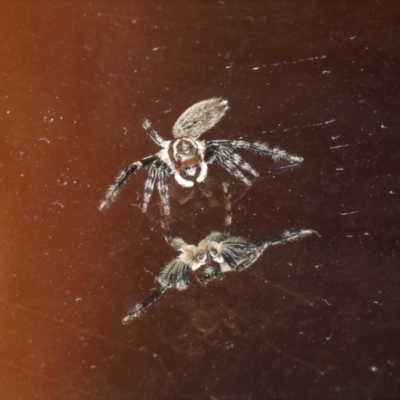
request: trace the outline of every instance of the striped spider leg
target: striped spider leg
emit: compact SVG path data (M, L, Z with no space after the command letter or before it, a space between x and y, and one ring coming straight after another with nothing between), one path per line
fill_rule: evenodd
M291 164L301 163L304 159L301 157L292 155L278 148L271 148L265 143L257 142L251 143L241 140L213 140L206 143L205 160L207 163L211 163L215 160L230 173L247 185L249 186L253 183L243 174L242 170L246 171L255 177L259 177L259 173L252 168L242 157L232 151L237 149L248 150L263 156L270 156L274 161L281 162L288 162Z
M268 247L287 243L302 239L317 232L310 230L287 231L275 237L269 238L257 243L252 243L242 237L230 236L229 232L232 220L231 209L228 192L228 185L223 183L225 209L224 232L212 232L197 245L188 244L181 238L172 238L168 224L164 221L163 226L165 230L165 238L168 244L181 253L176 258L167 264L156 279L160 287L143 301L137 304L122 320L123 324L127 324L139 316L153 303L157 300L169 289L186 290L190 283L190 273L193 272L197 281L203 285L223 276L227 272L244 270L252 266Z
M216 161L231 174L247 185L251 186L251 180L244 174L246 173L255 177L260 175L238 154L234 153L234 150L248 150L264 156L270 156L275 161L287 161L291 163L302 163L303 158L291 155L285 151L275 148L270 148L267 144L258 142L252 143L241 140L214 140L208 141L199 139L202 134L216 125L225 114L229 107L228 101L221 98L213 98L196 103L186 110L175 123L172 129L173 140L164 140L152 126L149 120L144 120L143 127L150 137L162 149L155 154L133 163L118 175L114 184L110 186L99 206L100 211L107 208L115 199L131 175L142 169L148 169L148 177L145 185L142 211L146 212L156 181L159 191L164 215L170 215L169 198L167 184L168 176L173 175L178 184L184 187L193 187L196 182L203 182L208 174L208 164Z

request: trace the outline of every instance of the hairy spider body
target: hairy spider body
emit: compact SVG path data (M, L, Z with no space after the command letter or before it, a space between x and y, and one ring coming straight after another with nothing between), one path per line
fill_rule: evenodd
M174 288L178 290L186 290L189 285L189 272L196 272L195 277L201 284L206 284L223 274L232 271L241 271L251 266L263 253L268 247L287 243L303 239L305 237L316 232L312 230L301 230L297 231L286 231L282 234L272 238L267 239L257 243L252 243L242 237L228 236L219 232L213 232L204 239L197 245L186 244L181 238L172 239L170 245L182 253L168 264L157 278L158 283L163 287Z
M255 177L260 176L242 157L233 151L237 149L249 150L263 156L270 156L275 161L286 161L292 163L302 162L303 158L291 155L284 151L277 148L271 149L267 144L258 142L252 143L240 140L197 140L202 134L213 127L225 114L229 107L228 101L220 98L213 98L196 103L183 113L174 124L172 131L174 140L164 140L152 126L149 120L145 119L143 123L143 127L155 143L162 148L159 152L131 164L126 170L121 172L117 177L114 184L110 186L99 206L100 210L109 207L131 175L142 169L149 169L148 176L145 185L142 211L146 212L156 181L162 204L164 216L170 214L168 190L166 180L171 174L182 187L192 187L197 182L203 182L208 174L208 164L216 161L231 174L250 187L252 181L244 174L247 173Z
M225 229L224 233L212 232L197 245L188 244L181 238L172 238L169 229L168 223L163 220L163 226L166 231L165 238L168 244L181 253L177 257L167 264L156 279L160 288L143 301L137 304L122 320L123 324L127 324L132 320L140 316L152 303L158 299L169 289L186 290L190 282L190 273L193 272L197 281L204 285L232 271L241 271L252 266L268 247L287 243L302 239L317 232L310 230L286 231L282 234L256 243L251 243L247 239L237 236L229 236L229 229L232 221L231 206L227 191L227 184L223 183L226 215L224 223Z

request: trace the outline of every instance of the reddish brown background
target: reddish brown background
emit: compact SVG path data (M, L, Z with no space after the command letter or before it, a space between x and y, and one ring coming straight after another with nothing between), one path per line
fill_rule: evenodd
M0 399L196 399L227 400L268 399L397 399L400 391L399 250L399 19L399 3L394 1L170 1L3 1L0 6L0 188ZM136 175L110 209L101 214L96 207L120 168L158 150L141 128L141 119L147 115L162 135L169 139L174 121L190 104L217 95L230 100L230 112L205 138L265 140L306 158L302 167L282 170L270 161L248 153L244 155L262 174L248 191L214 164L206 184L213 197L181 190L171 181L174 233L194 243L222 225L223 209L218 188L221 180L230 178L234 211L233 233L256 241L290 228L313 228L322 235L268 251L252 268L203 288L194 284L185 293L171 292L131 326L121 326L121 319L132 306L150 293L159 270L176 255L165 243L157 219L157 195L153 199L148 216L138 210L146 174Z

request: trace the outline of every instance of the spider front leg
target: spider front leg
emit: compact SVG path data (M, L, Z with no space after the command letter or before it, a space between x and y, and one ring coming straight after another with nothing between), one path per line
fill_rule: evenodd
M264 251L267 247L272 246L284 244L295 241L300 240L312 234L317 234L315 235L321 236L315 230L307 229L303 229L298 231L286 231L282 234L278 236L267 239L258 244L261 251Z
M278 236L270 238L258 243L252 243L240 237L228 237L222 242L221 253L222 256L225 261L224 265L225 269L221 272L228 272L233 270L237 271L241 271L248 268L253 265L258 258L262 255L267 248L271 246L284 244L302 239L312 234L319 234L313 230L300 230L298 231L286 231L282 234Z
M101 211L105 208L109 207L111 203L115 200L121 189L132 175L138 171L142 169L147 169L157 160L156 156L152 155L144 158L141 160L133 163L125 170L121 172L117 177L114 184L109 187L104 198L101 202L99 206L99 210Z
M125 325L129 324L133 319L140 317L143 312L154 302L160 298L165 292L168 288L168 286L162 286L158 291L154 292L148 297L143 301L134 306L122 320L122 324Z
M305 160L301 157L292 155L283 150L281 150L278 148L271 148L265 143L258 142L252 143L247 142L242 140L213 140L213 141L208 142L207 148L208 146L216 148L225 147L231 149L238 149L249 150L261 155L269 156L275 161L286 161L292 163L299 163Z
M130 323L134 319L140 317L143 312L153 303L157 300L169 289L173 288L179 290L179 291L186 290L189 285L189 280L190 266L181 260L179 256L173 260L163 269L161 273L156 279L160 286L158 290L153 293L143 301L134 306L122 320L123 325Z

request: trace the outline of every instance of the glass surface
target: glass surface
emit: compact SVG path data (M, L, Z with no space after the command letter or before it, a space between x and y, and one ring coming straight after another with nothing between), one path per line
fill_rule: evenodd
M210 399L214 400L281 399L397 399L400 392L399 166L399 4L386 1L169 1L20 1L3 1L0 5L0 119L1 135L0 158L0 399ZM121 169L159 150L140 126L147 116L164 139L171 139L173 122L192 104L217 95L231 102L226 116L201 138L264 141L306 158L302 164L290 169L247 151L238 151L260 174L249 188L214 163L205 182L193 190L181 188L170 178L172 234L196 244L213 230L222 230L224 209L220 183L229 180L233 213L232 233L255 242L291 229L315 229L321 235L267 250L252 267L202 287L193 281L186 292L170 290L141 317L125 327L120 322L130 308L150 294L161 269L178 254L165 243L159 222L158 193L154 192L147 215L140 210L147 173L142 171L131 178L110 208L100 213L97 206Z

